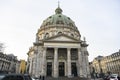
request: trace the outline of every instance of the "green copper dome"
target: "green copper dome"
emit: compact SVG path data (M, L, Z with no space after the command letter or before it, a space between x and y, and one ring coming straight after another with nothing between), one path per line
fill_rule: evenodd
M45 20L43 22L41 26L42 27L48 26L51 25L61 25L59 24L71 27L75 27L76 29L76 27L73 21L68 17L62 14L62 10L59 6L55 11L55 14L51 16L50 16Z
M55 11L55 14L50 16L46 19L45 19L40 27L40 29L38 29L38 33L37 34L38 38L42 40L43 39L45 39L60 35L60 34L68 36L77 40L80 40L81 35L80 34L80 33L75 24L70 18L71 17L68 17L62 14L63 11L62 10L59 6L58 7Z

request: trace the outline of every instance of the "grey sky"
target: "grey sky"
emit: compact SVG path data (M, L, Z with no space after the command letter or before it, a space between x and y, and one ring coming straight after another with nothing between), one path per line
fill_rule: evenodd
M60 2L60 6L63 10L63 14L69 17L74 21L80 32L83 38L85 35L88 44L89 44L88 48L89 54L89 60L91 61L95 57L99 55L101 55L106 56L118 51L120 48L120 38L119 34L120 30L120 0L59 0ZM12 53L19 57L17 58L20 59L27 59L27 54L26 54L31 46L32 46L35 41L36 34L38 29L39 29L42 22L49 16L54 14L54 11L57 7L57 0L0 0L0 42L1 42L5 43L6 47L5 52L7 54Z

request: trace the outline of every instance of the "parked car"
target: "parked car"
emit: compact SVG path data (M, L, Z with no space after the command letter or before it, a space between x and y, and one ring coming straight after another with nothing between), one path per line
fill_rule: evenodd
M110 77L112 76L108 75L104 77L104 80L110 80Z
M39 78L38 77L34 77L34 78L31 79L33 80L39 80Z
M32 78L32 80L39 80L39 78Z
M111 74L110 80L118 80L118 74Z
M32 80L35 80L33 77Z
M118 80L117 76L112 76L111 75L110 80Z
M26 74L0 74L0 80L31 80L33 79L29 76L31 75Z

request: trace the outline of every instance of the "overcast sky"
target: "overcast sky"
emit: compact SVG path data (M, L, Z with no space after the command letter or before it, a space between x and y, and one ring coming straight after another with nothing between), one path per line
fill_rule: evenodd
M120 0L59 0L60 2L60 6L63 10L63 14L71 18L75 23L79 30L82 37L86 37L86 40L89 45L88 47L89 55L89 61L91 61L96 57L99 55L106 56L118 51L119 51L120 47ZM58 4L58 0L0 0L0 42L6 43L5 44L6 48L5 49L5 53L8 54L12 53L16 56L18 56L18 59L23 59L27 60L27 54L26 54L31 46L33 46L33 42L35 42L36 35L37 31L44 20L51 15L53 15L55 10L56 9Z

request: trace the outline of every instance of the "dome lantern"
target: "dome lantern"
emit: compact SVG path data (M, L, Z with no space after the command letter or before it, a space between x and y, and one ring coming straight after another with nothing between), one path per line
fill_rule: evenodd
M62 9L58 6L58 7L55 11L56 14L61 14L62 13Z

